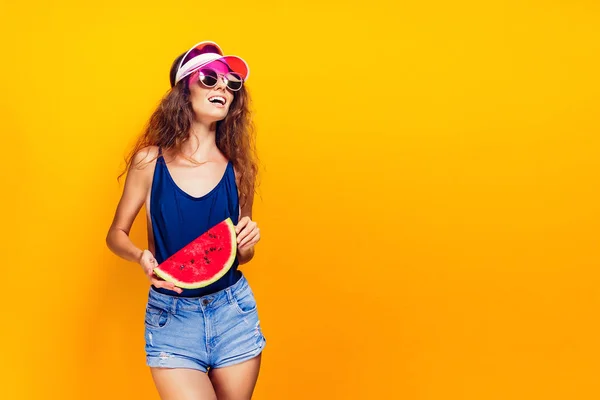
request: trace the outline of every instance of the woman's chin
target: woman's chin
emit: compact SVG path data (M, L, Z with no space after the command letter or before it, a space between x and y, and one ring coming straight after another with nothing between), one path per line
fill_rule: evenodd
M206 123L210 123L220 121L224 119L227 115L227 110L225 109L216 109L208 112L204 110L200 113L197 113L196 118L196 120L201 121Z

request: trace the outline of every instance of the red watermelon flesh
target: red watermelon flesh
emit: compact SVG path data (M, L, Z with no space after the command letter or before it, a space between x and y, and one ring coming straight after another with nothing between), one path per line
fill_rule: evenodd
M191 289L204 287L218 280L230 269L235 259L237 247L235 227L231 219L227 218L198 237L165 260L153 270L157 275L165 280L173 283L178 287Z

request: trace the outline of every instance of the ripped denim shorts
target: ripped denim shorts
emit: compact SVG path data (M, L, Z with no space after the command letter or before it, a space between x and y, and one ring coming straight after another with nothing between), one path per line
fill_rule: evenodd
M260 354L265 346L266 340L261 330L255 297L246 279L243 275L236 283L226 289L201 297L178 297L160 293L150 286L145 316L145 348L147 365L151 367L182 368L191 368L207 372L209 368L219 368L243 362Z

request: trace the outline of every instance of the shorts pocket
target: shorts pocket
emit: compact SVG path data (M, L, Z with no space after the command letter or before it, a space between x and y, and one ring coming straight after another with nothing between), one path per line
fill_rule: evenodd
M166 310L153 304L148 303L146 308L145 321L146 326L154 329L158 329L163 328L168 325L172 317L170 313Z
M233 295L235 302L235 307L238 313L242 315L246 315L256 311L257 305L252 291L248 288L247 288L238 292L234 292Z

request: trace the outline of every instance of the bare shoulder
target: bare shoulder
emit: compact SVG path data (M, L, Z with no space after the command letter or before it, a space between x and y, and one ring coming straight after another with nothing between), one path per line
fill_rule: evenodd
M149 168L153 169L152 167L158 155L158 146L154 145L150 145L142 148L136 152L133 156L131 165L131 169L145 170Z
M135 153L132 158L127 180L130 186L138 190L146 191L150 186L158 154L158 146L151 145L153 146L147 146L142 148Z

